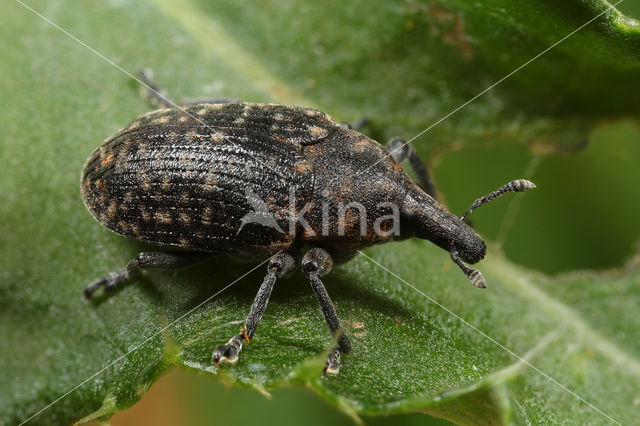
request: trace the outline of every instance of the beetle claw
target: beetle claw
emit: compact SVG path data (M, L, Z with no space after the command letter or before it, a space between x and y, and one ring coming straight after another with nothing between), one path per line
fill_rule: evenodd
M242 348L242 335L238 335L230 339L228 343L219 345L213 352L212 357L212 361L217 367L224 363L233 364L237 362L239 354Z

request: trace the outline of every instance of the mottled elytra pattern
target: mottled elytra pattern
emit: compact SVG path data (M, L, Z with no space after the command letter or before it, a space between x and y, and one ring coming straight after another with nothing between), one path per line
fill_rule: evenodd
M187 114L180 110L168 109L158 110L141 116L97 148L89 158L83 170L82 193L86 204L94 216L108 228L122 235L155 244L209 251L221 251L247 253L271 252L289 247L294 241L293 237L259 225L249 224L237 235L243 216L252 210L246 201L245 190L249 188L266 202L283 230L288 230L289 190L295 187L297 207L303 205L312 197L313 169L303 158L302 148L326 138L341 127L327 115L312 109L278 105L241 103L237 104L203 104L186 107Z

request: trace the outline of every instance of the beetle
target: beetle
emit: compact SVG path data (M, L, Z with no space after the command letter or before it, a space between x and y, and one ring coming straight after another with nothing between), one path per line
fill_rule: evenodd
M236 362L243 345L250 341L265 310L276 280L290 275L295 269L298 258L316 296L329 329L337 343L328 355L323 373L338 374L341 355L349 353L351 346L321 278L331 270L332 265L347 262L360 250L375 244L415 237L429 240L446 250L476 288L485 288L485 280L480 272L468 266L484 258L486 249L484 241L464 220L475 208L507 192L522 192L536 186L524 179L512 181L490 194L477 200L463 217L456 216L438 202L427 168L412 148L401 139L395 138L385 147L348 125L338 122L319 110L295 106L235 102L185 104L179 108L162 96L154 98L168 107L144 114L109 138L90 155L82 171L81 192L85 204L93 216L108 229L126 237L164 247L176 247L181 250L139 253L122 271L109 274L84 289L88 299L101 287L107 293L126 282L136 280L142 271L150 268L175 269L201 262L217 252L250 259L270 256L266 273L241 332L213 350L212 361L217 365ZM399 164L406 159L410 161L421 184L415 183ZM152 85L149 95L159 94Z

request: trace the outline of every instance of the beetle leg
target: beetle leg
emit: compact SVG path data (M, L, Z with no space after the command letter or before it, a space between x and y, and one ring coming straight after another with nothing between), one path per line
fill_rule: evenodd
M337 316L335 308L320 278L329 272L332 266L333 261L330 254L325 250L321 248L313 248L306 253L302 261L302 268L304 272L308 277L312 288L318 300L326 322L331 333L337 340L337 345L331 349L322 373L336 374L339 372L340 356L340 352L346 354L350 352L351 348L351 344L344 331Z
M399 163L401 163L408 159L416 175L423 190L432 197L436 199L436 188L431 178L426 165L410 144L400 138L393 138L387 143L386 147L394 159Z
M125 270L111 273L89 285L84 291L85 298L90 298L100 287L104 287L104 292L110 292L114 290L122 284L137 279L143 270L155 268L164 269L179 269L203 261L212 255L211 253L199 252L178 251L170 252L142 252L137 255L136 258L129 262Z
M249 342L254 335L259 322L267 306L270 295L277 279L291 274L295 268L295 260L289 253L278 253L272 257L269 263L267 273L254 300L244 326L239 334L233 337L225 344L220 345L213 351L212 358L213 363L218 366L222 363L229 363L233 364L238 360L238 355L242 348L244 342Z
M147 69L139 70L138 76L144 85L140 89L141 96L148 101L155 107L160 108L175 108L176 104L167 97L167 92L154 83L151 78L151 71Z

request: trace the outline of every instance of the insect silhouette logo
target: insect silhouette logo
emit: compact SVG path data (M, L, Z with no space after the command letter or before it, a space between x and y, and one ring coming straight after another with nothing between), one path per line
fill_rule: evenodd
M242 217L240 226L236 234L237 236L246 224L252 223L261 225L270 228L272 228L283 234L287 233L277 224L274 214L269 211L267 203L258 195L253 192L251 188L247 187L245 190L245 195L247 203L252 207L253 211L246 214Z

